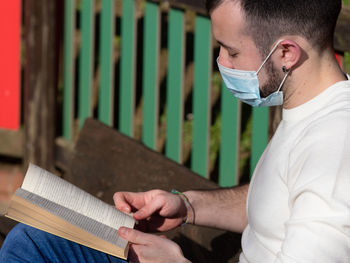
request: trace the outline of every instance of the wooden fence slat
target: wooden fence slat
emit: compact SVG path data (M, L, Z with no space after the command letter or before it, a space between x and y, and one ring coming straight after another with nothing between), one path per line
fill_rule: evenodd
M0 32L2 39L0 42L0 58L1 56L0 65L0 128L4 128L14 130L18 130L20 125L20 45L21 1L17 0L12 0L10 1L1 1L0 6Z
M222 84L221 101L221 143L220 148L219 171L219 185L223 187L228 187L233 186L238 184L238 169L239 151L240 129L241 104L227 89L224 83Z
M94 24L94 0L81 0L81 40L80 57L79 70L80 68L79 77L79 102L78 109L79 123L79 127L81 128L86 118L90 117L92 114L92 89L93 67L93 46Z
M99 49L100 57L100 83L99 92L98 115L98 119L102 122L108 125L113 126L113 99L114 95L113 90L113 59L114 27L114 1L108 0L102 0L102 5L100 23L100 51Z
M167 125L166 148L166 156L175 161L181 163L182 161L182 140L183 106L183 91L184 69L184 45L185 41L184 26L184 11L176 9L171 9L169 12L168 37L168 55L167 90Z
M250 174L252 175L257 164L267 144L268 140L268 120L269 108L267 107L263 107L259 108L257 107L253 107L252 116L252 140L251 153L250 170Z
M64 84L63 89L63 121L62 125L63 129L63 137L68 140L72 140L73 135L74 101L74 42L75 20L75 0L65 0L64 21L64 57L63 80Z
M195 35L194 60L195 64L194 69L193 114L194 118L193 123L193 137L192 160L191 167L192 165L192 170L204 177L207 177L208 172L209 138L210 110L211 69L211 27L209 18L201 16L197 16L195 22Z
M24 79L23 94L24 102L23 104L25 132L24 143L25 141L23 165L26 167L30 161L48 170L53 171L55 162L54 146L56 127L57 124L55 111L57 108L57 94L59 55L59 36L58 32L60 27L59 21L62 2L58 1L34 0L26 0L24 3L25 17L24 15L26 61L24 71Z
M158 4L147 1L145 10L144 27L143 74L143 121L142 140L147 147L154 149L156 149L157 139L159 92L158 77L159 42L160 14Z
M121 31L121 47L120 90L119 129L120 131L125 134L132 137L134 131L133 127L135 96L135 56L136 27L135 16L135 0L123 0L122 12Z

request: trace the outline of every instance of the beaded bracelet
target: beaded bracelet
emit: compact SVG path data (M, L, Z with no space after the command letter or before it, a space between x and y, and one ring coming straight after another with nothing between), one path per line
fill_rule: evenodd
M191 217L190 209L191 210L193 211L193 220L194 218L194 211L192 206L189 201L189 200L186 195L181 192L176 190L177 189L172 189L171 192L173 194L179 195L184 201L187 209L187 214L185 222L181 225L183 226L186 225L189 221L189 220Z

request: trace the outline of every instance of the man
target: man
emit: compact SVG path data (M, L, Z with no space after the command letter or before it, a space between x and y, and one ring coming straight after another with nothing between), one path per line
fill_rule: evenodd
M275 134L258 163L250 185L212 191L191 191L175 194L157 190L141 193L120 192L115 194L114 199L117 208L126 212L134 211L134 217L147 227L148 231L165 231L176 227L184 222L214 227L237 232L243 232L240 262L350 262L350 83L337 64L332 47L334 29L341 6L341 0L296 0L292 1L278 0L208 0L207 5L211 17L214 35L221 46L218 61L219 68L226 85L236 97L253 106L269 106L283 104L283 118ZM165 238L131 229L121 228L119 234L131 242L130 262L187 262L178 246Z

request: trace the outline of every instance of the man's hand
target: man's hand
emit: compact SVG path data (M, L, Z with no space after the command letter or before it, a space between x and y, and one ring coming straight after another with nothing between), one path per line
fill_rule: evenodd
M161 231L166 231L174 228L183 223L187 215L187 208L183 200L180 196L161 190L152 190L152 191L136 193L126 192L116 192L113 197L116 208L121 211L127 213L134 212L134 218L139 221L138 228L144 232Z
M159 231L166 231L175 228L186 220L192 224L212 227L229 231L241 233L248 224L246 213L246 203L249 184L238 186L231 188L223 188L214 190L200 191L186 191L184 194L189 203L187 206L183 198L179 195L160 190L154 190L141 193L117 192L114 196L114 201L117 209L127 213L134 212L134 218L140 222L136 227L144 232Z
M148 234L132 229L124 227L121 227L118 232L121 237L127 240L131 243L129 253L129 262L132 263L148 263L146 262L155 263L159 262L162 263L187 263L191 262L184 258L183 254L179 246L175 243L165 237L155 236L157 235Z

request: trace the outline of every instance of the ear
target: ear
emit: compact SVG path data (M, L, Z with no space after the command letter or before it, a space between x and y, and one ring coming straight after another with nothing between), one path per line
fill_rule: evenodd
M302 52L301 47L295 41L286 39L286 40L281 41L279 45L281 51L279 53L278 51L280 67L285 66L287 70L291 69L300 61Z

